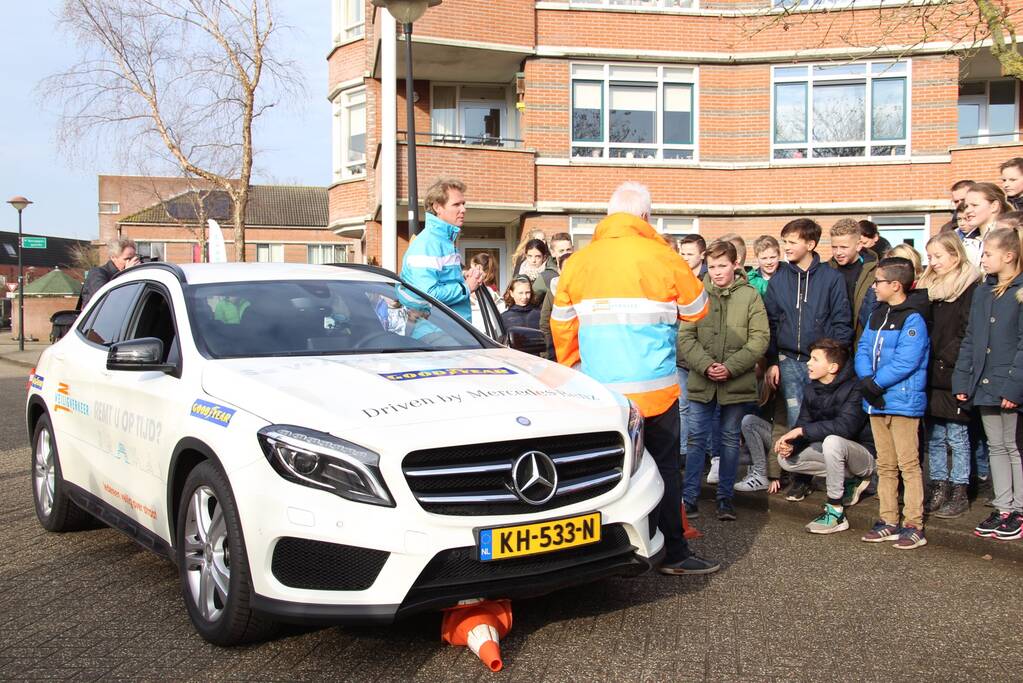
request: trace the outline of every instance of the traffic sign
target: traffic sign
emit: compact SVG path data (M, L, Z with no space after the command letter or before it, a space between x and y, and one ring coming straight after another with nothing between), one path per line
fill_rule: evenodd
M47 248L47 237L22 237L22 247L26 249L43 249Z
M14 282L6 284L8 291L12 292L12 293L16 291L18 288L18 283Z

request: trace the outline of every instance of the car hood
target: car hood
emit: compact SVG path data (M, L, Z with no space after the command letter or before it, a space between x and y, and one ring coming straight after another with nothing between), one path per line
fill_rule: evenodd
M361 432L425 423L466 420L501 414L524 415L534 413L571 420L584 413L590 420L598 416L616 427L623 421L625 399L581 373L555 363L507 349L340 356L235 359L210 361L203 371L202 388L210 397L251 413L271 423L300 425L347 438Z

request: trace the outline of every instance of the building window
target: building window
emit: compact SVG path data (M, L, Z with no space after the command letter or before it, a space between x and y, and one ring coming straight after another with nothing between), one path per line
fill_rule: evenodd
M879 233L893 246L905 243L914 248L921 256L925 263L927 259L925 247L930 235L929 220L929 215L879 215L868 218L877 225ZM882 259L884 254L878 254Z
M574 64L572 68L572 157L676 160L681 159L694 159L696 150L695 129L695 68L627 65Z
M696 219L670 216L653 216L650 222L657 232L665 237L678 239L685 235L699 232ZM570 234L573 240L574 248L578 250L591 242L596 227L605 216L571 216L570 221Z
M693 8L696 4L695 0L570 0L571 5L595 7L632 7L666 9Z
M319 244L321 245L308 245L308 256L307 260L309 264L320 264L347 263L351 261L349 250L347 245Z
M162 242L136 241L136 248L137 254L141 259L157 261L166 261L166 244Z
M337 180L366 176L366 93L364 89L341 92L334 101L334 175Z
M432 87L431 104L431 132L433 142L501 146L515 146L519 141L507 138L511 122L508 116L509 89L501 85L476 84L472 85L436 84Z
M341 43L362 38L365 31L364 0L335 0L334 7L333 23L334 29L334 43Z
M256 244L256 261L262 263L284 263L284 251L283 244Z
M906 156L909 149L908 61L896 62L866 62L838 65L775 66L772 70L773 102L773 159L790 159Z
M120 213L120 207L118 202L99 202L99 214L116 214Z
M865 3L860 0L772 0L772 6L776 8L782 8L790 10L797 9L829 9L833 10L838 9L854 9L858 6L866 5L875 7L879 4L881 0L867 0Z
M1004 80L965 82L959 84L958 111L958 134L959 144L966 145L1018 141L1018 85L1015 79Z

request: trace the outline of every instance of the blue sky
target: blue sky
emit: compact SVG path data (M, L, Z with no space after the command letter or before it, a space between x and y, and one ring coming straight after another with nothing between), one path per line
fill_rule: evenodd
M4 2L4 21L0 23L0 69L4 105L0 107L0 202L5 202L14 195L24 195L35 203L24 211L24 232L92 239L98 234L97 199L97 175L130 172L118 167L113 159L91 158L71 164L56 147L57 104L42 102L36 88L41 80L74 64L78 55L74 43L57 29L55 15L61 3L57 0ZM325 185L331 181L330 106L327 100L327 56L330 46L330 3L320 0L282 0L283 21L296 29L286 44L277 45L278 54L295 60L303 71L306 87L306 100L272 112L257 131L260 173L254 181ZM17 213L8 204L0 203L0 229L17 231Z

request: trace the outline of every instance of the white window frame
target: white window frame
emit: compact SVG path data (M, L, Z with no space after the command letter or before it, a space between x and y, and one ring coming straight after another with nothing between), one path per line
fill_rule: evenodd
M120 214L120 207L119 202L112 202L101 201L99 204L99 214Z
M817 161L826 163L838 159L870 159L907 158L911 156L912 108L912 59L894 60L889 59L844 63L813 63L779 64L772 66L770 96L771 118L771 162L776 163ZM863 140L813 142L813 89L815 85L838 85L863 83L865 92L865 128ZM873 139L873 82L902 78L905 82L904 91L904 137L897 139ZM776 141L776 94L778 85L802 83L806 85L805 102L805 138L803 142L788 142L780 143ZM813 156L816 148L862 147L865 152L861 155L820 157ZM864 67L863 75L831 74L816 73L816 69L823 67L850 67L855 65ZM904 147L902 154L874 154L874 147ZM783 150L805 150L805 156L799 157L780 158L775 155ZM778 70L804 68L804 75L792 75L780 74ZM904 69L899 72L891 72L892 65L904 65Z
M517 117L518 111L514 105L514 94L511 88L505 84L442 82L431 82L430 103L430 114L432 142L478 145L483 143L467 139L463 120L466 109L476 107L501 107L502 113L500 139L494 143L504 147L518 147L521 143L513 138L513 132L517 130L517 122L512 117ZM434 132L435 89L439 87L455 88L455 131L445 135ZM462 91L463 87L488 87L504 89L505 100L463 100Z
M693 217L667 215L651 216L650 223L658 233L666 237L678 237L688 234L699 234L699 218ZM571 216L569 222L569 232L575 246L579 248L576 242L576 237L583 237L591 241L597 224L607 216L588 214Z
M847 10L862 7L876 7L884 0L772 0L771 5L774 10L800 11L829 10Z
M1017 80L1010 78L994 78L992 79L968 79L961 81L959 85L983 83L984 87L984 95L962 96L957 97L957 103L972 99L982 107L977 136L971 141L964 142L958 135L958 114L957 118L957 143L962 146L1019 142L1020 88ZM1012 82L1014 86L1013 91L1014 120L1015 124L1013 133L999 133L992 135L990 131L990 91L992 82Z
M361 107L365 118L367 110L366 90L363 86L339 92L334 101L333 142L333 169L335 181L366 177L367 156L364 151L362 160L347 160L348 152L347 146L349 133L348 127L349 115L354 108ZM368 133L368 120L365 120L363 125Z
M668 11L675 10L690 10L698 7L698 0L568 0L571 6L615 9L622 8L633 8Z
M699 70L697 66L636 63L609 63L578 62L570 64L569 86L570 92L569 125L570 160L578 162L599 158L606 162L649 162L690 164L699 160ZM654 121L654 143L611 143L610 138L610 89L612 85L647 84L656 84L656 105ZM664 91L666 85L682 85L691 87L691 134L692 140L691 144L663 143ZM602 141L575 141L573 120L575 99L574 83L578 82L601 83L601 111ZM656 69L656 77L652 78L637 74L629 79L611 77L612 70L616 68L638 68ZM638 151L652 150L656 153L651 157L611 157L611 148L630 148ZM575 76L576 67L583 69L602 67L603 75L602 79L590 76ZM690 152L690 157L676 159L663 157L666 151ZM576 150L599 150L600 157L575 156ZM674 71L677 75L665 76Z
M307 245L307 263L312 264L346 263L351 262L352 251L348 245L335 243L318 243ZM335 255L340 251L345 257L341 259L332 258L328 259L324 258L324 252L328 250ZM318 252L319 256L319 260L314 260L314 252Z
M263 263L284 263L284 243L255 243L256 258L256 262ZM268 258L261 258L261 251L265 251Z
M892 247L898 246L902 241L893 241L889 236L893 230L912 231L915 237L919 237L919 241L912 246L920 254L922 262L927 263L926 244L931 236L931 214L906 214L900 215L884 214L871 216L867 219L873 222L878 226L879 234L890 242ZM879 259L884 255L878 254Z
M333 4L332 23L333 35L335 44L341 44L363 39L365 32L365 7L364 0L336 0ZM350 20L349 16L355 8L359 10L359 16L354 20Z
M135 242L137 254L141 257L151 258L153 254L153 248L155 245L160 253L159 261L166 261L167 247L167 243L162 241L140 240L136 240ZM143 254L143 251L147 251L148 253ZM146 249L142 249L144 245Z

